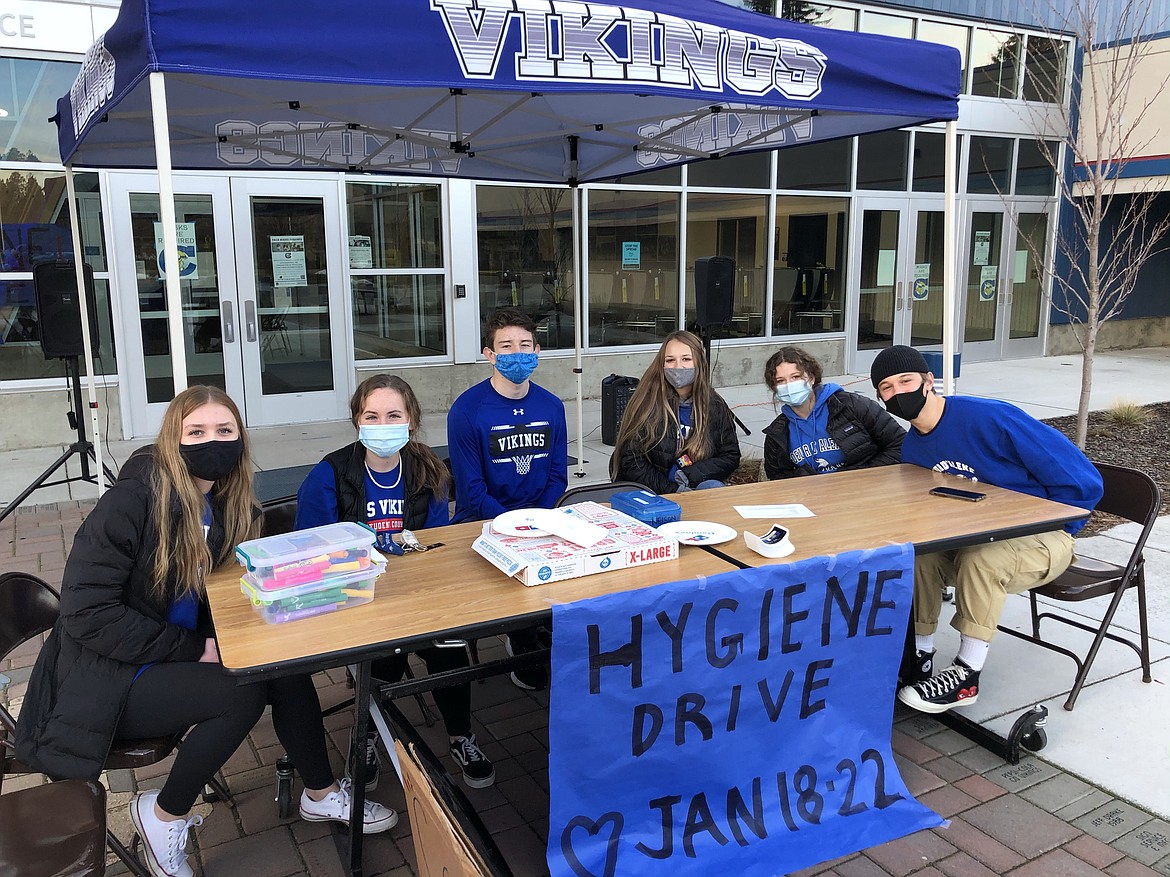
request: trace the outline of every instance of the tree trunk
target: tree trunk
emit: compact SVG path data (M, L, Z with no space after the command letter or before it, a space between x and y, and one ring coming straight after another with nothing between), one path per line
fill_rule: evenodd
M1078 402L1075 441L1076 445L1083 451L1086 445L1089 408L1093 377L1093 366L1098 326L1095 322L1089 324L1082 356L1081 384Z

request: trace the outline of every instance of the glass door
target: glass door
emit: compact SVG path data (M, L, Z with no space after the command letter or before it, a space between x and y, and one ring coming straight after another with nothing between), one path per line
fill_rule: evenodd
M866 372L879 351L894 344L906 344L929 348L941 345L943 320L942 284L943 270L943 211L925 209L919 202L900 199L867 199L859 202L853 240L860 240L860 257L850 271L850 287L856 297L848 312L857 315L851 329L855 339L849 366L851 371Z
M1003 339L1002 352L1005 358L1039 356L1044 354L1044 340L1041 328L1046 322L1049 301L1044 267L1047 262L1050 222L1046 205L1018 206L1012 227L1007 230L1008 238L1013 241L1007 290L1005 317L1007 324L1002 334Z
M1005 320L1007 295L1003 282L1007 274L1004 262L1004 214L1002 208L986 210L973 208L967 213L966 230L966 259L961 275L961 288L966 298L961 310L963 317L963 359L970 361L990 361L1000 359Z
M175 176L178 253L188 384L210 384L225 390L239 404L249 427L345 417L347 392L344 318L338 202L336 183L280 181L280 196L264 197L265 182L181 175ZM122 376L124 420L132 437L156 434L162 414L173 395L172 363L165 289L157 175L120 172L109 176L113 260L125 349L119 365ZM254 187L260 190L255 205L250 194Z

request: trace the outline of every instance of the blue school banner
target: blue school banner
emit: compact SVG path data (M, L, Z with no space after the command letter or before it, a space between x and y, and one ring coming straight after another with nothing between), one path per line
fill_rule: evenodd
M941 818L912 798L900 777L890 750L893 697L912 593L913 549L905 545L738 571L554 607L550 733L550 816L547 858L552 877L681 877L722 873L754 877L773 877L942 824Z

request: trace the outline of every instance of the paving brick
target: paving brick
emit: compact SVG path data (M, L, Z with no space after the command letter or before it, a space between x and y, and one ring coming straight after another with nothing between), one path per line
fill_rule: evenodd
M983 773L984 777L1001 786L1012 791L1019 791L1057 777L1061 772L1055 767L1034 757L1030 756L1024 758L1016 765L1004 764L997 768Z
M954 785L967 794L981 801L990 801L1007 793L1003 788L979 775L974 775L955 781Z
M1079 858L1100 869L1105 867L1121 858L1122 854L1106 844L1089 835L1082 835L1064 845L1064 849Z
M1112 842L1113 847L1147 865L1152 865L1170 854L1170 825L1164 821L1155 819L1148 822L1131 832Z
M1011 872L1009 877L1100 877L1099 870L1062 849L1057 849L1049 852Z
M957 849L934 832L922 831L866 850L866 855L888 872L895 877L902 877L917 871L925 866L950 856Z
M1112 796L1100 789L1094 789L1088 795L1061 808L1054 813L1065 821L1070 822L1083 815L1112 800Z
M855 854L830 860L793 872L788 873L785 877L815 877L822 874L838 874L834 869L858 857Z
M207 850L220 844L239 839L242 835L234 813L227 805L216 803L204 817L204 822L196 831L197 842L201 850Z
M938 758L941 753L926 744L895 729L892 734L891 745L894 752L919 764Z
M913 710L897 702L895 706L895 728L918 740L939 732L944 726L937 720L929 716Z
M934 829L937 834L957 848L998 874L1003 874L1024 862L1025 858L1018 853L964 820L961 816L952 820L949 827Z
M1077 836L1078 831L1032 804L1011 794L983 804L963 814L965 820L1027 858L1032 858L1057 847Z
M1093 791L1093 787L1071 775L1061 772L1056 776L1021 791L1020 796L1049 812L1055 812L1068 804L1084 797Z
M947 785L927 793L919 798L920 802L945 818L950 818L977 805L979 801L955 787Z
M928 771L938 776L946 782L952 783L972 775L972 770L948 756L942 756L923 765Z
M1157 877L1158 872L1151 869L1145 865L1128 858L1124 858L1105 869L1105 873L1113 877Z
M895 760L900 774L910 793L916 797L943 785L943 780L933 774L924 768L895 754Z
M975 773L981 773L1002 767L1004 763L1002 758L981 747L976 746L952 755L955 760L968 767Z
M1166 875L1170 875L1170 856L1153 865L1153 869L1159 874Z
M840 877L888 877L888 872L866 856L860 856L839 864L832 869L834 873Z
M314 877L344 877L345 872L332 836L321 838L303 843L298 848L299 852L304 861L308 874Z
M964 852L959 852L935 864L939 872L950 877L999 877L998 873L989 869Z
M1150 821L1153 817L1126 802L1114 799L1073 820L1072 824L1089 834L1105 842L1110 843Z
M277 828L257 834L251 835L201 851L203 866L203 877L238 877L243 874L249 877L286 877L290 875L303 873L304 868L289 831L284 828Z

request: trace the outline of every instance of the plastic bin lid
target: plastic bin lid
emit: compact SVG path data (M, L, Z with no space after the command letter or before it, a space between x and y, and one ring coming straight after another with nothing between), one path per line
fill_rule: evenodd
M376 562L364 569L334 576L328 576L316 581L283 588L268 589L258 585L252 577L252 573L245 573L240 580L241 591L256 605L267 604L286 599L350 588L356 585L376 580L385 570L385 558L380 558L382 562Z
M611 507L616 503L626 503L632 506L646 508L664 508L677 509L681 508L677 503L646 490L634 490L615 493L610 498Z
M242 543L236 549L236 559L250 570L293 562L330 552L372 546L376 540L374 530L364 524L349 522L339 522L295 532L264 537Z

